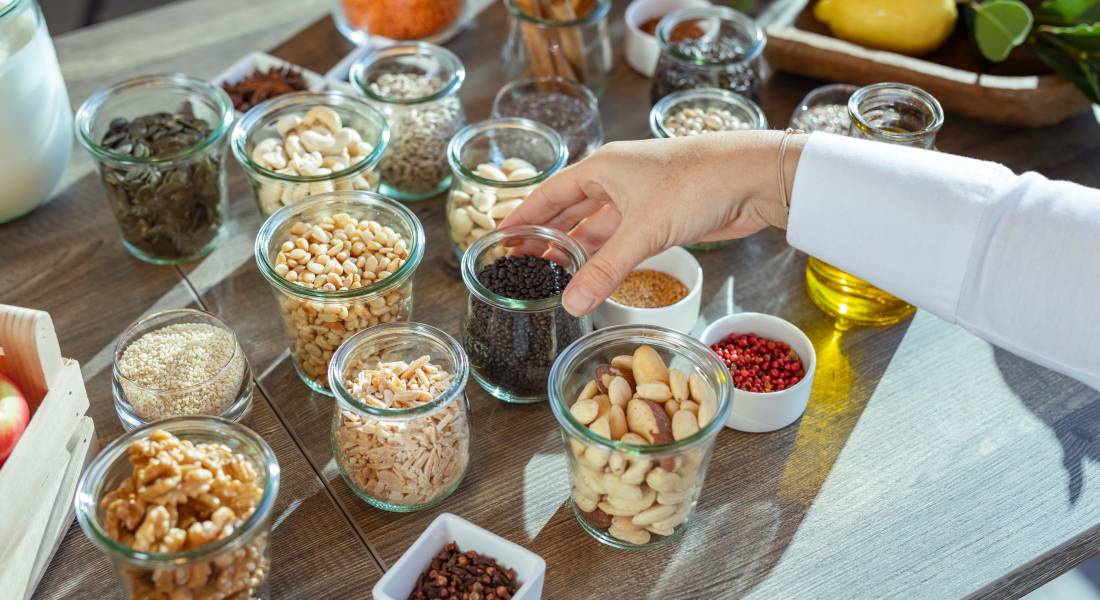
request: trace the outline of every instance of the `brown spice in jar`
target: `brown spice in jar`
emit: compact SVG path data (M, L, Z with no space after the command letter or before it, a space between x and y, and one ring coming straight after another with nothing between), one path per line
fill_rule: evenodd
M681 23L673 30L670 41L673 43L681 42L687 39L695 39L703 36L705 32L699 24L698 20L689 20ZM643 32L652 36L656 36L656 31L662 16L646 20L639 28Z
M502 567L492 558L480 554L472 550L461 552L456 543L451 542L433 558L429 566L419 577L416 587L410 596L410 600L424 600L438 598L493 600L510 600L520 587L516 579L516 571Z
M639 269L631 272L611 295L611 300L620 304L637 308L658 308L667 306L677 303L688 295L689 291L686 285L675 277L659 271L644 269Z

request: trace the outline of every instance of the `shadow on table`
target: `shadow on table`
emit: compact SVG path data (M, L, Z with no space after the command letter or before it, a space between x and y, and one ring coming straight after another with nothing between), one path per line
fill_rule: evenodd
M998 347L994 354L996 363L1006 383L1029 410L1051 429L1062 448L1063 454L1062 462L1068 478L1067 494L1069 502L1074 505L1079 499L1084 486L1083 466L1086 459L1100 461L1100 392L1080 382L1030 362Z

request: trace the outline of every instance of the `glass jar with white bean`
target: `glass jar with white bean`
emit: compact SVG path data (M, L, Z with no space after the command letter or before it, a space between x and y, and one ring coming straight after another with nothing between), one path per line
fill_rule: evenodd
M450 241L459 260L467 248L481 237L496 229L498 224L513 211L534 188L562 168L567 162L568 154L561 136L546 125L524 118L499 118L468 125L453 137L447 148L447 158L453 177L446 208Z
M549 395L552 410L561 427L570 478L573 512L581 527L600 542L619 549L648 548L663 545L680 536L693 516L715 440L731 411L730 374L714 353L692 337L664 328L649 326L617 326L599 330L578 340L559 355L549 375Z
M257 265L262 275L272 286L288 333L290 352L299 375L308 386L320 393L331 395L327 375L329 363L339 346L357 332L384 323L408 321L412 311L413 275L424 254L425 232L418 218L409 210L395 201L373 192L340 191L319 194L280 209L264 223L256 239L255 250Z
M380 164L380 192L400 201L417 201L435 196L449 187L451 175L446 160L446 147L451 138L465 123L465 115L458 93L465 78L465 69L458 57L445 48L424 42L406 42L379 48L367 54L353 66L350 79L367 100L384 114L390 129L390 141Z
M267 215L314 194L344 190L376 191L379 185L378 166L389 142L390 132L384 116L362 99L342 92L301 92L283 95L255 106L238 121L233 130L231 144L234 155L247 174L261 213Z

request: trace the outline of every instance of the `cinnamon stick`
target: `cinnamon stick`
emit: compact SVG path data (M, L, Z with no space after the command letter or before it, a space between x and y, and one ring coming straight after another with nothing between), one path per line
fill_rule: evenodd
M551 54L550 44L542 28L534 24L519 20L520 31L525 43L530 63L531 74L541 76L553 76L556 72L555 62ZM542 18L542 14L538 0L515 0L516 6L526 15L537 18Z
M579 29L574 27L558 27L557 31L565 57L572 66L575 76L570 78L580 81L586 81L586 68L583 38ZM571 0L547 0L550 16L557 21L570 22L578 18ZM561 77L567 77L563 73Z

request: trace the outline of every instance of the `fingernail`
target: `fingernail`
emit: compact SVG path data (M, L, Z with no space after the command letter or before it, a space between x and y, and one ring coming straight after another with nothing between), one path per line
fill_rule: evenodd
M594 308L595 298L591 292L584 288L578 287L567 289L563 297L563 306L569 313L575 316L580 316L585 314Z

